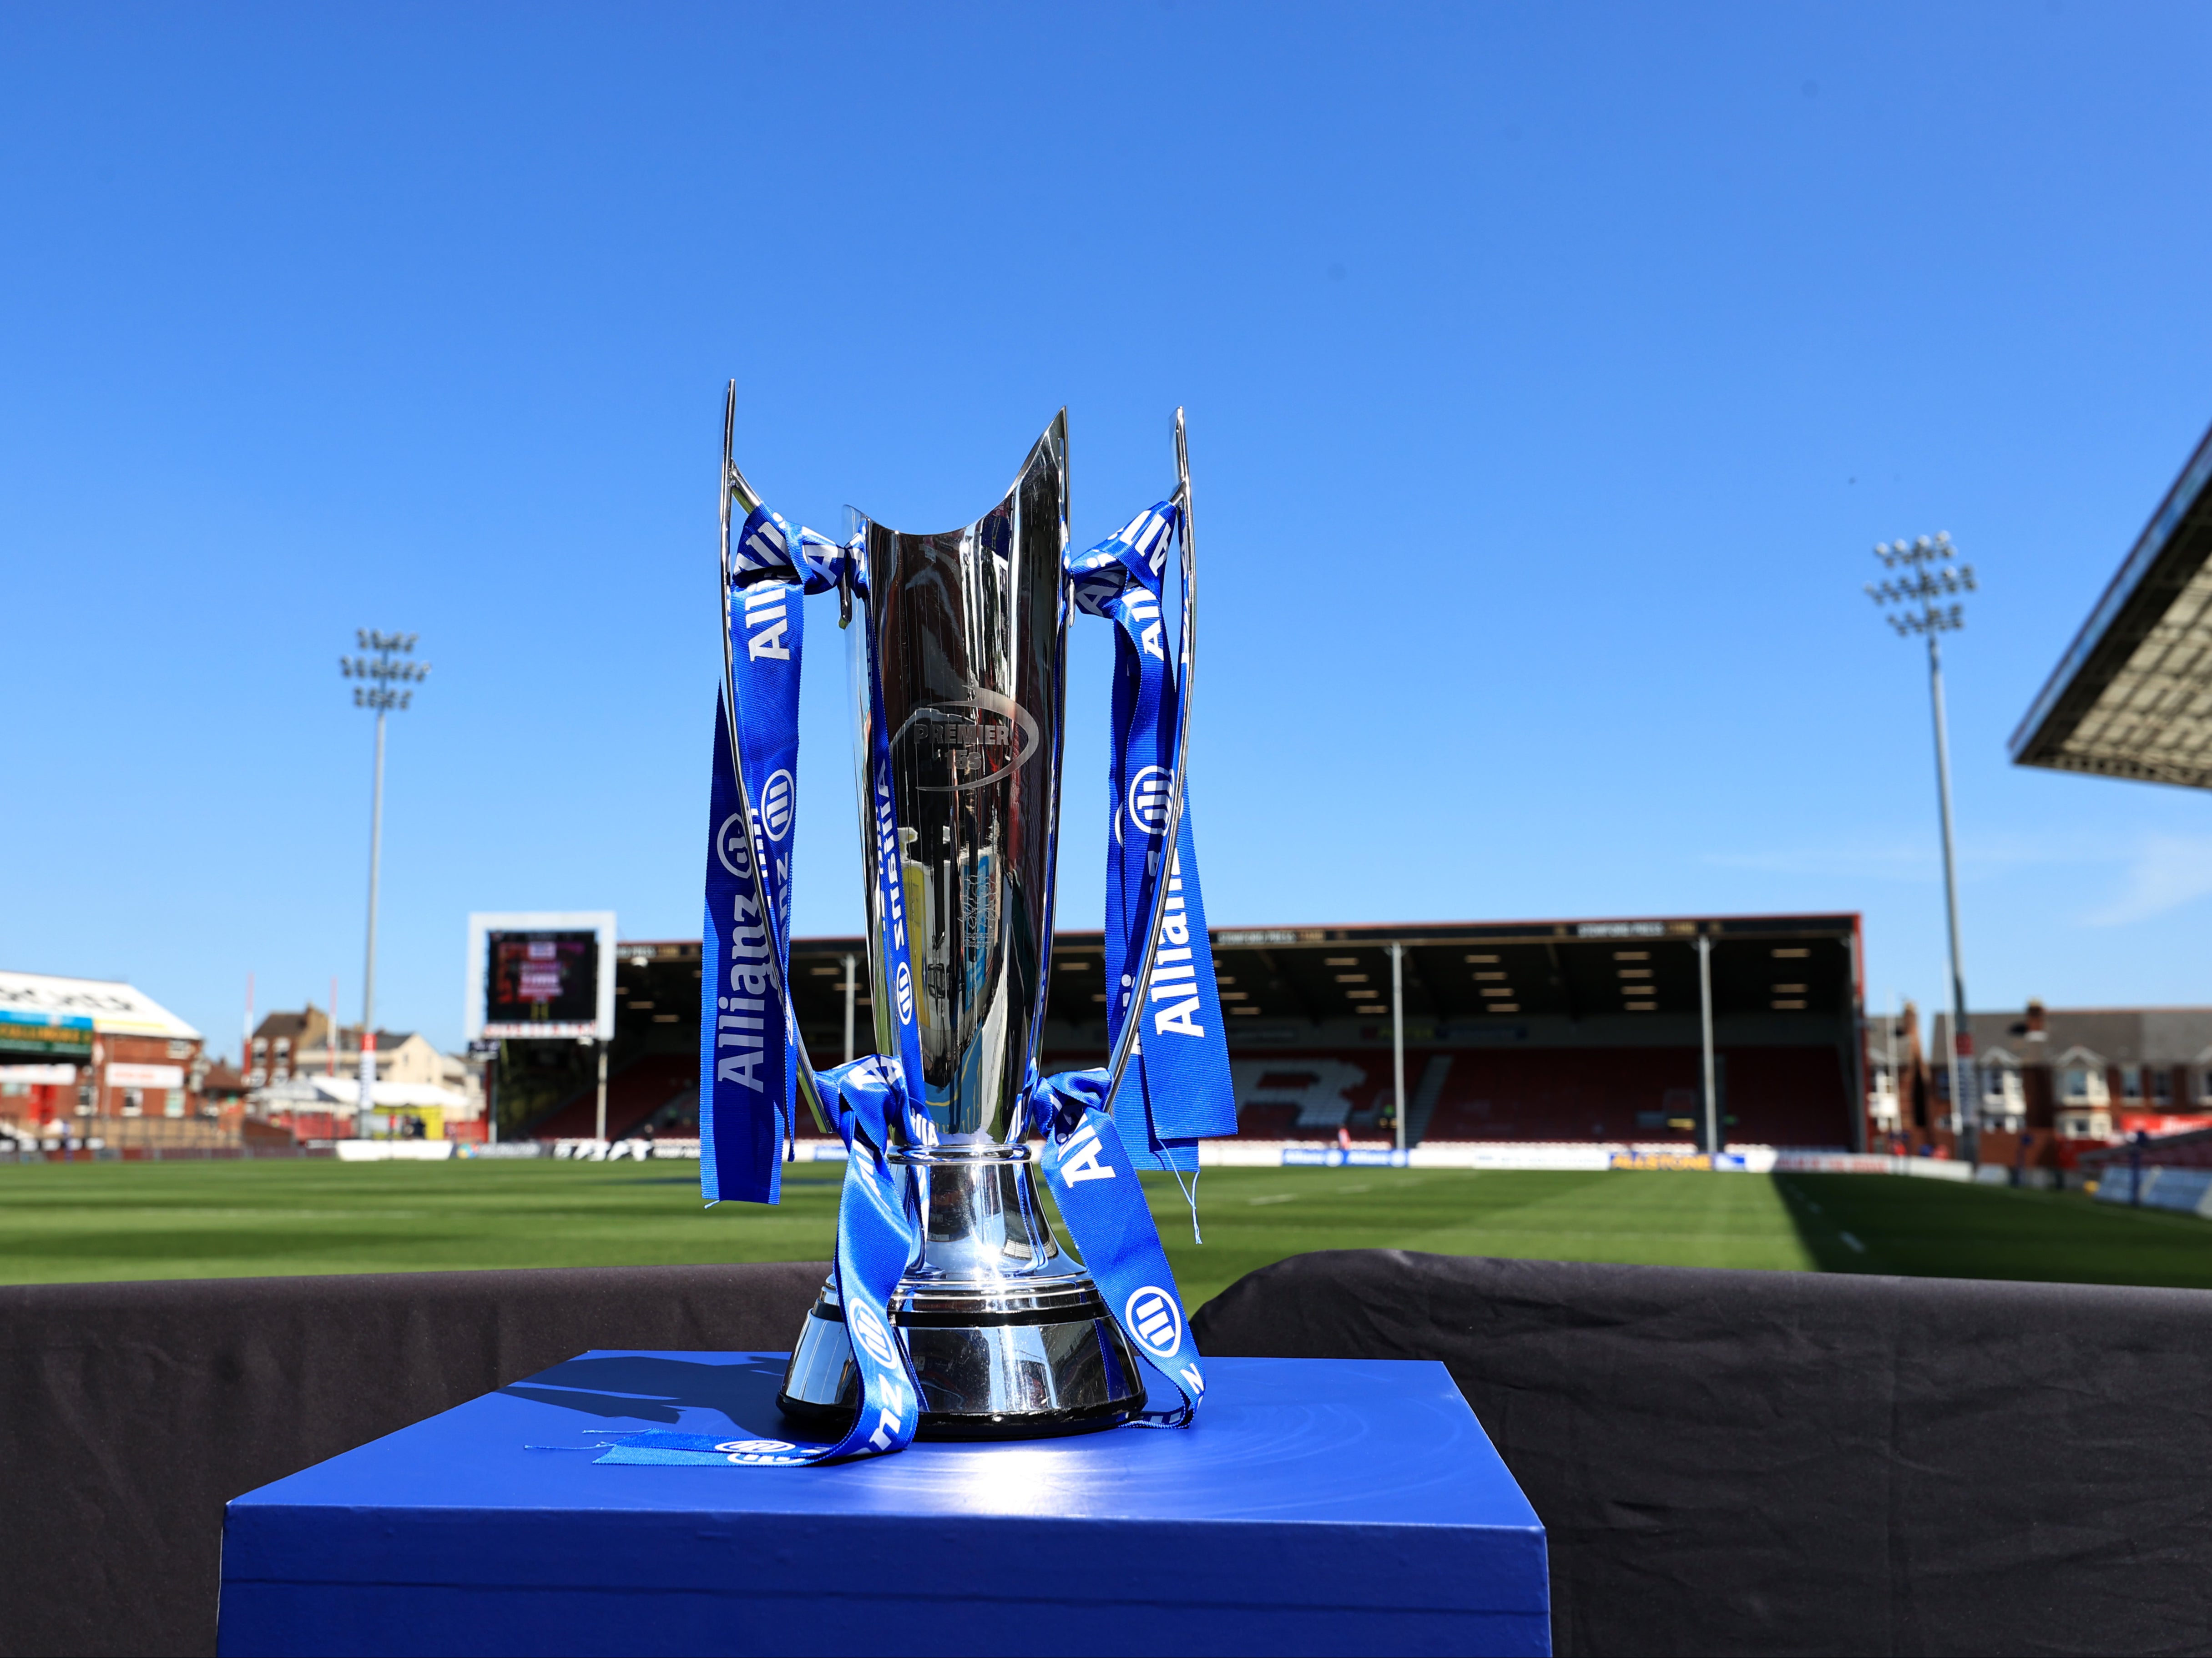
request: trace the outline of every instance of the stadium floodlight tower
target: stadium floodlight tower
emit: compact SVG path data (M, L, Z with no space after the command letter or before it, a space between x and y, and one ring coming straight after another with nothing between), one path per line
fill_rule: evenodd
M341 658L342 677L363 682L354 688L355 706L374 710L376 716L363 1013L356 1133L373 1105L376 1065L374 1005L382 807L387 714L394 708L404 710L411 702L411 686L427 678L432 665L411 659L418 635L357 629L357 647L372 654Z
M1877 605L1896 605L1884 617L1901 637L1923 635L1928 648L1938 787L1953 1011L1948 1060L1953 1123L1963 1161L1976 1160L1979 1100L1969 1106L1967 1090L1973 1079L1961 960L1947 721L1940 647L1941 635L1964 627L1963 607L1954 597L1977 588L1972 566L1954 562L1956 551L1947 531L1877 545L1873 550L1886 568L1903 574L1863 589Z

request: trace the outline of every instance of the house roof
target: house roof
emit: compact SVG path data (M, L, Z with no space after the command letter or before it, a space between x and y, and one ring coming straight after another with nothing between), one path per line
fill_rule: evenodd
M252 1033L256 1040L297 1039L311 1030L319 1033L326 1025L327 1017L320 1010L310 1007L298 1012L277 1011L265 1014Z
M376 1034L376 1046L380 1053L392 1052L418 1038L421 1034L412 1030L395 1031L379 1029ZM360 1027L341 1025L337 1030L338 1047L342 1053L359 1050ZM313 1051L319 1051L327 1040L327 1032L318 1029L313 1039L316 1045ZM296 1021L301 1016L289 1016Z
M2024 1012L1969 1012L1967 1028L1978 1055L1995 1059L2000 1052L2021 1064L2057 1066L2063 1063L2167 1066L2199 1063L2212 1046L2212 1007L2166 1007L2162 1008L2045 1010L2042 1035L2027 1031ZM1947 1012L1936 1013L1929 1059L1939 1065L1948 1050L1950 1020ZM2078 1050L2092 1057L2068 1060L2069 1052Z

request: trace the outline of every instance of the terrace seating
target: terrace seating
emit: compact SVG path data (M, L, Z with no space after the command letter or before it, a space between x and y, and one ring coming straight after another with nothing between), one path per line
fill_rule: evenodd
M696 1054L647 1054L611 1074L607 1084L606 1131L608 1139L616 1140L636 1131L665 1105L696 1090L698 1066ZM530 1136L538 1139L586 1139L594 1135L596 1125L596 1084L572 1096L531 1127Z
M1416 1141L1644 1141L1693 1138L1693 1131L1668 1126L1703 1114L1699 1056L1694 1049L1656 1048L1408 1050L1409 1124ZM1329 1138L1340 1126L1371 1130L1389 1102L1392 1087L1389 1054L1365 1050L1291 1054L1231 1060L1241 1139ZM1849 1086L1838 1055L1831 1047L1752 1048L1723 1048L1723 1102L1729 1139L1775 1145L1834 1145L1850 1142Z

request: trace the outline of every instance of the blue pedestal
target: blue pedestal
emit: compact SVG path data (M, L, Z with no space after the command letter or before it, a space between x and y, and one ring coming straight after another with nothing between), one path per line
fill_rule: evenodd
M227 1506L219 1644L223 1655L539 1653L1549 1653L1546 1548L1541 1526L1440 1363L1211 1358L1206 1408L1188 1431L1133 1430L1015 1444L921 1443L896 1456L818 1468L595 1466L590 1447L605 1432L657 1429L747 1439L788 1433L773 1402L784 1359L769 1354L592 1352L236 1499Z

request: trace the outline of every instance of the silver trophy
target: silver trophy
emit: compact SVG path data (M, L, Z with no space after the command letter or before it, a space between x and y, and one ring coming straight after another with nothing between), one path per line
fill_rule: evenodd
M1003 501L974 524L936 534L906 534L860 518L868 626L848 628L861 755L870 753L878 687L902 844L897 850L933 1144L919 1145L895 1123L891 1160L908 1178L920 1241L890 1306L920 1385L922 1437L1024 1437L1115 1427L1145 1405L1139 1362L1088 1272L1058 1244L1041 1204L1025 1135L1024 1093L1045 1013L1052 948L1066 623L1067 459L1064 410L1036 443ZM833 1277L806 1318L778 1400L789 1415L834 1437L858 1407L858 1378ZM869 927L872 1004L879 1053L896 1053L894 994L877 926ZM863 798L864 886L875 902L882 852ZM1129 1060L1127 1032L1112 1060L1116 1080ZM751 492L732 469L733 496L744 507ZM801 1094L816 1092L802 1060Z

